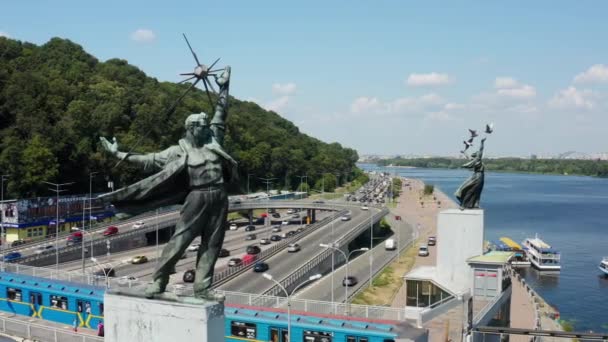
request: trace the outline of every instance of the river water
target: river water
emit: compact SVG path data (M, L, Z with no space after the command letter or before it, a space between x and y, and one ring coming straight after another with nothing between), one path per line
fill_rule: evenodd
M608 179L591 177L498 173L486 172L484 188L480 204L485 211L485 240L497 240L502 236L507 236L519 243L527 237L532 237L536 234L546 242L561 252L562 269L559 275L541 275L532 268L524 272L526 280L544 299L559 310L562 318L572 321L577 331L608 332L608 278L602 276L597 267L602 258L608 255ZM465 170L378 167L371 164L358 164L363 169L385 171L405 177L422 179L427 184L433 184L456 201L453 194L458 187L471 173Z

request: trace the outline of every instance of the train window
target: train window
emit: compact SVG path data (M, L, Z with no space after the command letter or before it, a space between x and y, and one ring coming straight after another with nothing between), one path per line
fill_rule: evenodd
M78 299L76 302L77 304L77 311L80 313L85 312L88 314L92 313L91 312L91 306L89 301L86 301Z
M22 301L22 291L21 289L11 288L7 288L7 297L9 300L18 301Z
M42 296L40 293L32 292L30 294L30 303L33 304L38 305L42 305Z
M359 338L359 342L369 342L368 338L364 337L360 337L362 338Z
M250 339L255 339L257 334L257 329L256 324L241 322L235 321L231 321L231 335L233 336Z
M393 339L384 339L383 342L395 342L395 340Z
M351 336L347 336L347 338L346 342L357 342L356 337Z
M288 340L288 333L286 329L272 328L271 327L270 334L270 338L271 336L270 342L287 342Z
M332 342L332 333L328 332L314 331L304 331L303 336L303 342Z
M63 296L51 295L50 298L51 306L65 310L68 310L68 301L67 297Z

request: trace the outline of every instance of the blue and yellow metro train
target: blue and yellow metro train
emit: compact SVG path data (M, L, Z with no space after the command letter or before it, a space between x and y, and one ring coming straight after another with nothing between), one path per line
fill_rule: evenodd
M105 288L5 272L0 272L0 310L16 314L34 317L70 325L76 321L79 326L93 329L97 328L98 323L103 322L104 310L103 300ZM402 322L393 321L371 320L340 316L311 314L307 312L292 312L291 319L292 341L313 342L382 342L425 341L427 336L424 330L414 328L410 325ZM238 342L246 341L255 342L260 341L287 342L287 316L285 310L237 305L230 305L225 306L225 341Z

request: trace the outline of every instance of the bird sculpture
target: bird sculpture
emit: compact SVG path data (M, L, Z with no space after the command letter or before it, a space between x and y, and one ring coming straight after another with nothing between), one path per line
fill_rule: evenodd
M471 134L471 138L474 138L478 136L478 134L476 130L469 129L469 131Z
M489 123L491 124L486 124L486 126L485 133L490 134L493 132L493 123Z

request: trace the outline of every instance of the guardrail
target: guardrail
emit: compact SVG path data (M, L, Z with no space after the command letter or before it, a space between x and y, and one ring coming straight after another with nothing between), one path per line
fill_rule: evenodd
M86 334L80 334L68 331L64 329L60 329L48 326L8 318L0 317L1 333L12 336L17 336L21 338L26 338L33 341L58 342L97 342L104 341L104 337L99 337Z
M330 249L325 249L310 259L307 263L301 266L290 274L279 281L281 285L288 289L295 283L308 274L312 270L327 259L334 252ZM341 245L345 242L348 242L358 235L369 226L370 222L365 220L352 229L346 234L339 238L336 242ZM263 293L265 295L277 296L284 295L283 290L277 285L275 285ZM386 208L382 208L376 214L372 214L370 220L375 223L385 216L390 211Z

